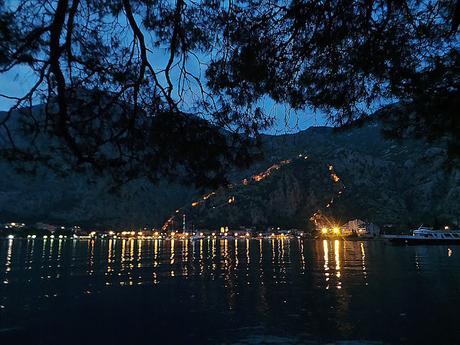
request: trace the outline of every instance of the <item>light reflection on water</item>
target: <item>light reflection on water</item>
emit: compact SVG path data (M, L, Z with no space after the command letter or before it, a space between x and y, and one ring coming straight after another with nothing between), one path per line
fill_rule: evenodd
M122 315L131 315L128 322L149 323L149 328L160 332L173 331L175 336L167 343L178 343L196 337L203 343L229 343L245 338L232 331L243 329L248 337L266 335L281 336L293 343L364 339L389 343L429 343L435 332L442 332L446 345L460 339L454 316L460 308L460 262L457 247L394 247L379 241L361 241L277 239L267 240L256 239L148 240L122 239L95 240L37 239L0 241L0 340L14 328L25 337L39 326L45 329L70 317L77 323L85 324L99 319L99 311L112 323L120 322ZM187 324L179 329L174 324L179 319L187 319ZM94 311L89 318L83 310L83 306ZM43 343L52 343L42 331ZM415 326L421 322L427 325L421 329ZM114 341L122 341L124 335L118 335Z

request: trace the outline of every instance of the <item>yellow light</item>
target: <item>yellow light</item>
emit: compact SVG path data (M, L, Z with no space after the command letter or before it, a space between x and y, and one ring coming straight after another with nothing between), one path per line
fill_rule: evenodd
M157 236L160 234L157 232L155 232L154 235Z
M339 234L340 230L338 227L334 227L333 230L334 234Z
M328 229L324 227L324 229L323 227L321 231L324 235L325 234L328 232Z
M246 236L250 236L249 232L246 232Z
M200 236L203 236L205 234L202 232L201 231Z
M215 192L212 192L208 194L203 196L203 198L202 196L203 200L206 200L213 195L215 195Z

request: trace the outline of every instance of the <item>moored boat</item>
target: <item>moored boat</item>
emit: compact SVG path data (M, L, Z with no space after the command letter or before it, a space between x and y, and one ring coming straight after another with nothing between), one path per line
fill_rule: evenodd
M399 244L460 244L460 230L433 230L432 228L422 227L417 228L419 229L413 230L412 235L387 235L383 237L392 243Z

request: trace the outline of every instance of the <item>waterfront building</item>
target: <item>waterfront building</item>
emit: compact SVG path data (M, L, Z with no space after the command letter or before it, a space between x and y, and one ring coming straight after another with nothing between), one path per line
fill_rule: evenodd
M349 235L353 234L364 237L375 237L380 235L380 228L375 224L366 222L362 220L358 219L354 219L349 221L341 226L342 234Z

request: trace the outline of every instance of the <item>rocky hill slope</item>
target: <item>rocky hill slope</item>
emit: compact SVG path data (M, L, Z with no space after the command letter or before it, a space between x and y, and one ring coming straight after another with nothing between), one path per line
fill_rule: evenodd
M364 127L337 132L330 128L312 128L293 135L265 137L267 162L258 166L261 174L247 175L246 180L235 183L231 189L218 191L211 197L185 206L180 213L185 212L190 220L200 226L244 225L249 226L275 226L309 228L312 224L311 217L321 215L339 223L358 218L382 225L393 225L397 228L413 227L422 224L436 226L447 224L458 224L460 216L460 170L446 168L447 159L446 151L442 144L434 145L412 140L398 142L384 139L381 133L382 122L376 120L368 122Z
M360 218L380 224L394 224L402 227L423 224L437 225L457 222L460 215L460 170L444 168L448 156L442 144L434 145L412 140L400 142L384 139L381 133L381 121L370 121L362 127L339 132L327 127L314 127L296 134L263 137L265 158L246 171L236 171L231 174L233 182L231 186L214 191L199 192L191 187L164 182L155 186L145 180L133 181L116 192L110 192L110 180L77 174L62 177L42 168L34 176L20 174L7 162L0 162L0 220L42 221L66 224L95 225L119 228L159 227L170 217L179 224L181 215L185 212L189 223L200 227L231 226L279 226L309 228L313 214L321 214L343 221L354 218Z

